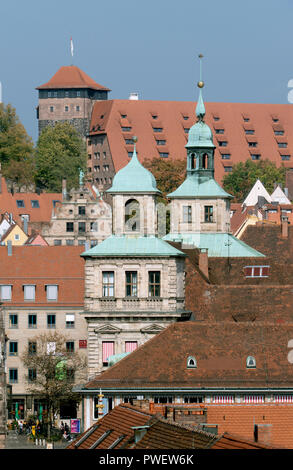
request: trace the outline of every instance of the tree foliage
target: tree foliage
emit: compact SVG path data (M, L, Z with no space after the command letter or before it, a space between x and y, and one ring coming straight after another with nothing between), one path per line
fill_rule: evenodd
M243 202L257 180L258 178L270 194L274 189L274 183L278 183L285 184L285 174L286 170L283 166L279 167L269 160L263 160L257 161L247 160L245 163L241 162L233 166L233 171L223 177L223 186L226 191L234 196L236 198L232 202Z
M75 128L66 122L59 122L54 126L48 126L42 132L37 142L36 157L36 186L49 192L61 192L63 178L67 178L67 187L69 190L74 187L78 187L79 179L79 169L85 171L87 159L86 148L85 143L79 135Z
M3 173L6 178L19 187L26 186L26 187L31 186L34 182L34 145L31 138L28 135L24 127L19 120L15 110L9 103L6 107L3 103L0 103L0 160Z
M56 413L60 412L60 406L63 402L78 403L81 397L76 393L72 391L74 380L84 380L86 372L86 361L85 357L75 352L68 351L66 347L66 341L70 341L64 335L54 332L55 333L42 334L28 340L28 345L22 356L22 362L28 368L33 369L36 373L35 379L28 384L28 391L35 397L46 402L48 415L48 434L50 434L50 428Z
M143 166L152 172L157 182L157 187L162 193L162 198L166 200L166 196L173 191L184 181L186 174L186 160L174 160L169 160L158 157L151 159L145 159L143 162Z

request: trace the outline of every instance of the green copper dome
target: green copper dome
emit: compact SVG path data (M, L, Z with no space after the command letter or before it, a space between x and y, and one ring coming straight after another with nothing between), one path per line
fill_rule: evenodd
M136 148L134 147L133 155L129 163L123 168L117 172L113 180L113 184L111 188L106 191L112 193L161 193L157 188L156 181L152 173L145 168L143 166L138 160L136 152Z
M188 138L188 142L185 147L187 148L192 147L210 147L214 148L213 139L213 135L211 130L209 126L204 122L205 112L205 108L203 100L202 95L201 89L200 89L198 102L196 108L196 113L198 120L194 125L190 128Z

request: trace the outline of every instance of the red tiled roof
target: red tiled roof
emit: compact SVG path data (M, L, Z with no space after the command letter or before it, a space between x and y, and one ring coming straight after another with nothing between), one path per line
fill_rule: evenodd
M69 88L88 88L98 90L104 90L109 91L109 89L95 82L95 81L79 68L76 66L70 65L72 66L62 66L54 75L48 82L36 88L37 89L46 89Z
M96 102L93 108L91 123L91 129L95 128L103 122L103 133L107 134L108 139L116 172L128 163L129 159L126 149L120 121L121 114L126 115L128 121L131 125L131 134L138 136L137 150L141 157L141 160L158 156L157 146L153 137L154 133L153 126L163 128L162 132L167 140L166 144L169 150L169 159L186 159L186 134L183 128L188 128L196 122L195 112L196 102L137 100L111 100L102 102ZM213 130L215 144L217 135L213 128L224 128L226 138L229 146L230 160L230 166L251 158L250 148L247 141L251 136L245 134L244 124L251 128L251 123L244 123L243 114L249 114L253 120L255 134L252 140L257 142L257 147L253 153L260 153L262 159L268 158L279 166L283 163L281 159L273 127L272 113L279 115L280 123L284 128L286 141L289 143L285 154L292 154L292 162L285 162L287 167L293 167L293 135L290 131L293 125L292 105L286 104L217 103L205 103L206 109L206 122ZM220 151L218 147L215 152L215 178L221 183L224 173ZM218 115L221 119L220 123L214 121L213 115ZM153 120L151 116L155 111L159 119ZM185 114L189 116L188 120L182 119ZM91 135L97 134L100 132L92 130ZM102 120L100 115L105 115ZM161 123L159 127L156 122Z
M88 449L98 441L107 431L112 430L112 431L100 444L95 447L97 449L107 449L118 439L122 436L125 436L123 438L115 448L122 448L134 435L134 431L131 427L138 426L144 426L150 419L153 415L151 413L138 409L127 404L121 404L112 410L86 431L77 437L67 448L70 449Z
M6 306L27 305L27 306L38 305L48 305L45 286L48 284L56 284L59 286L58 291L58 302L50 302L49 306L83 306L84 288L84 262L80 255L84 248L83 246L45 246L23 245L23 246L12 246L12 256L8 256L8 250L6 246L0 246L0 284L5 285L12 285L12 301L2 303ZM23 284L36 284L36 298L35 302L24 301Z
M259 443L244 439L235 435L230 434L225 432L216 442L211 445L210 449L231 449L229 450L238 449L264 449L273 448L272 446L264 445L266 444Z
M7 185L3 176L1 181L0 204L0 213L2 212L12 213L14 220L22 226L21 215L25 214L29 215L29 222L50 222L53 208L53 201L57 200L62 201L62 193L43 193L39 194L35 193L23 193L25 192L11 194L7 189ZM22 200L24 204L24 207L17 207L17 200ZM32 207L32 201L38 201L39 207Z
M292 426L293 414L293 406L286 404L273 404L253 405L230 404L228 405L207 405L207 424L218 424L218 434L227 433L240 436L244 439L254 440L254 425L265 425L269 424L271 429L270 436L266 443L276 447L293 448L293 430ZM258 443L263 443L260 438Z
M132 353L85 385L84 390L96 389L111 390L112 388L119 389L136 390L149 388L178 389L191 388L195 390L214 388L218 389L241 388L247 389L260 388L293 388L292 364L288 362L288 342L293 336L293 324L280 325L268 324L264 322L217 322L213 323L205 322L188 321L172 324L145 343ZM246 361L248 356L253 356L256 361L256 368L247 370ZM197 368L187 368L187 360L189 356L194 356L197 361Z

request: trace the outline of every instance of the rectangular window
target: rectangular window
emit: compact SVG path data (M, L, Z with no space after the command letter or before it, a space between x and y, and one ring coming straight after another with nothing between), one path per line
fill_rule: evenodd
M9 383L17 383L18 381L18 369L16 369L12 368L14 369L9 369Z
M245 132L245 134L249 135L253 135L255 131L251 129L246 129Z
M38 200L31 200L31 204L32 208L38 208L40 207L39 202Z
M149 274L149 296L152 297L160 297L160 271L150 271Z
M66 328L71 329L69 328L74 328L75 326L75 315L73 314L66 314Z
M76 111L79 112L80 110L80 106L76 106Z
M50 106L50 112L54 112L54 107L52 106Z
M122 131L125 132L131 131L131 127L122 127Z
M69 108L68 106L65 106L65 112L68 112Z
M84 215L86 214L86 210L85 206L78 206L78 214L80 215Z
M232 172L232 168L233 170L232 166L225 166L224 171L227 172Z
M264 396L262 395L247 395L243 397L244 404L245 403L264 403L265 401Z
M281 155L281 158L284 162L286 160L290 160L290 155Z
M28 317L28 327L31 328L37 328L37 315L35 314L29 314Z
M10 314L9 317L9 328L18 328L18 315L16 314Z
M28 354L31 355L36 355L37 351L37 343L35 342L31 342L31 340L28 344Z
M244 269L244 273L246 278L250 278L269 277L269 270L270 266L246 266Z
M25 285L23 286L24 294L24 300L27 301L35 301L35 292L36 286L34 285Z
M47 317L47 328L51 329L55 329L56 325L56 315L54 314L48 314Z
M213 221L213 206L204 206L204 221L208 223L214 222Z
M48 301L57 301L58 299L58 285L46 285L47 302Z
M215 133L218 134L224 134L224 129L215 129Z
M169 155L169 153L167 152L159 152L160 157L165 158L167 158Z
M102 342L102 358L103 366L107 366L108 364L108 357L114 355L114 342Z
M156 140L157 145L166 145L166 140Z
M163 128L159 127L154 127L153 130L155 132L162 132L163 130Z
M61 246L62 242L61 239L54 239L54 246Z
M278 142L278 147L281 148L286 148L287 147L287 143L283 142Z
M201 396L185 396L184 399L184 403L203 403L203 397Z
M103 278L102 279L102 296L105 297L114 297L114 272L112 272L106 271L102 273Z
M218 396L213 396L213 403L234 403L234 395L216 395Z
M183 206L183 223L191 223L192 221L192 207L190 206Z
M82 233L84 233L86 230L86 226L85 222L79 222L78 225L78 231Z
M137 295L137 272L132 272L134 271L129 272L129 271L125 273L126 277L126 297L136 297Z
M66 352L71 353L75 352L74 351L74 343L73 341L70 341L66 342Z
M90 225L90 231L97 232L98 230L98 223L96 222L91 222Z
M249 142L248 145L250 147L257 147L257 142Z
M251 154L252 161L253 160L260 160L261 156L260 154Z
M20 208L24 208L25 206L24 200L16 200L17 207Z
M275 135L284 135L284 131L280 131L276 130L274 132Z
M67 222L66 225L66 232L74 232L74 223L72 222Z
M158 397L154 397L154 403L158 403L156 404L163 403L161 404L169 403L173 403L173 397L171 396L160 396Z
M126 341L125 344L125 352L132 352L137 349L138 345L137 341Z
M18 342L14 341L10 341L9 344L9 356L17 356L18 354Z
M228 143L227 141L220 141L219 143L218 141L219 147L225 147L229 144Z
M37 375L37 370L34 368L29 368L28 371L28 382L32 382L36 381Z
M10 285L1 285L0 288L0 299L3 301L11 301L12 297L12 286Z
M221 157L224 161L225 160L230 159L231 155L229 154L222 154Z
M74 240L72 239L67 239L66 241L66 245L69 246L73 246L74 244Z

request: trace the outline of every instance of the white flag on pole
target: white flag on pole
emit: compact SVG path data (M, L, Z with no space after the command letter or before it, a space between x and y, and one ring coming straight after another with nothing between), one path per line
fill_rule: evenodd
M73 56L73 45L72 36L70 39L71 54L72 58Z

